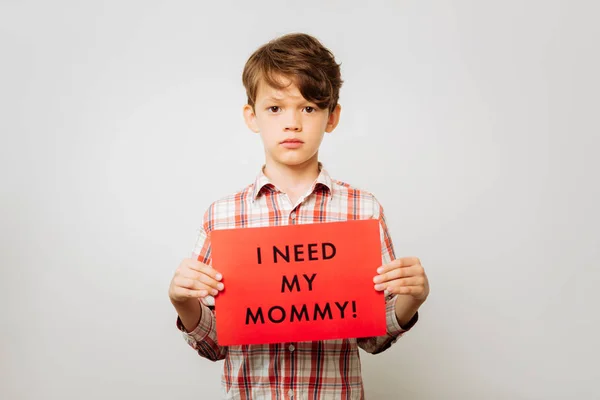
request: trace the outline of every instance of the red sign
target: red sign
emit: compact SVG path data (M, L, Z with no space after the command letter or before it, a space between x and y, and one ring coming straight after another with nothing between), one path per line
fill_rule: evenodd
M213 267L222 274L225 289L215 298L216 325L219 344L232 345L352 338L383 335L386 331L384 294L374 289L373 278L382 261L381 256L379 225L378 220L353 220L355 221L295 225L275 227L216 230L211 233Z

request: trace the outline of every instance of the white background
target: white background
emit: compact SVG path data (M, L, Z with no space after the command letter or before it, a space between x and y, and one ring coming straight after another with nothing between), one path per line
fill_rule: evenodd
M324 142L320 157L333 176L373 192L384 205L398 256L420 256L431 281L431 293L417 326L391 349L376 357L362 353L367 399L600 399L599 339L600 164L598 160L600 92L599 3L594 1L325 1L188 1L0 1L1 260L0 399L210 399L219 397L221 363L210 363L188 348L175 327L175 315L167 295L168 282L181 259L190 255L204 209L214 200L250 184L263 161L261 141L244 126L240 111L246 99L240 76L247 57L261 44L283 33L302 31L318 36L342 63L341 124Z

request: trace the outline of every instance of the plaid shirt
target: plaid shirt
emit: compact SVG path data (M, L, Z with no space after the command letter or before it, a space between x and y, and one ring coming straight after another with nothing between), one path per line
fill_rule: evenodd
M399 326L395 313L395 297L386 292L386 306L387 334L379 337L256 345L220 346L217 340L213 297L208 297L202 301L202 316L197 327L191 332L187 333L178 317L177 324L187 342L201 356L214 361L225 359L222 376L223 398L231 399L363 399L364 395L359 354L359 347L372 355L388 349L405 332L417 322L418 314L403 328ZM382 207L371 193L356 189L345 183L331 179L319 163L320 173L308 192L294 204L261 171L254 183L239 192L214 202L206 211L193 253L200 262L211 265L211 253L210 232L219 229L305 224L374 218L380 221L382 264L388 263L395 258L392 243L387 229Z

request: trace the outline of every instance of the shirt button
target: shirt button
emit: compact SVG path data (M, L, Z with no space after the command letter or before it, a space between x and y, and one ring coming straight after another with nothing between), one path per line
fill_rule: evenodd
M289 349L290 352L293 352L295 349L294 345L290 344Z
M296 217L296 212L292 212L290 216L292 218L290 219L295 219Z
M288 395L290 398L294 396L293 390L290 389L288 392Z

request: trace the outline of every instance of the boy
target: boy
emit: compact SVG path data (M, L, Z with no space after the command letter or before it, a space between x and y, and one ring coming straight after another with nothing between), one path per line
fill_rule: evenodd
M358 348L374 354L384 351L417 322L419 306L427 299L429 291L427 277L418 259L413 257L395 259L382 208L373 195L331 178L318 160L318 150L325 132L333 131L339 121L341 108L337 101L342 82L339 67L330 51L315 38L304 34L289 34L265 44L248 59L243 72L243 81L249 101L243 108L244 119L250 129L261 136L265 153L265 163L255 181L243 190L213 203L206 211L192 258L183 260L174 275L169 290L170 299L178 314L177 326L183 333L186 340L201 356L214 361L225 359L222 386L225 398L246 399L364 399ZM221 274L211 267L211 251L210 232L217 229L316 223L371 218L379 220L383 265L373 272L374 290L385 291L387 332L384 336L367 338L221 347L216 340L214 298L224 287Z

